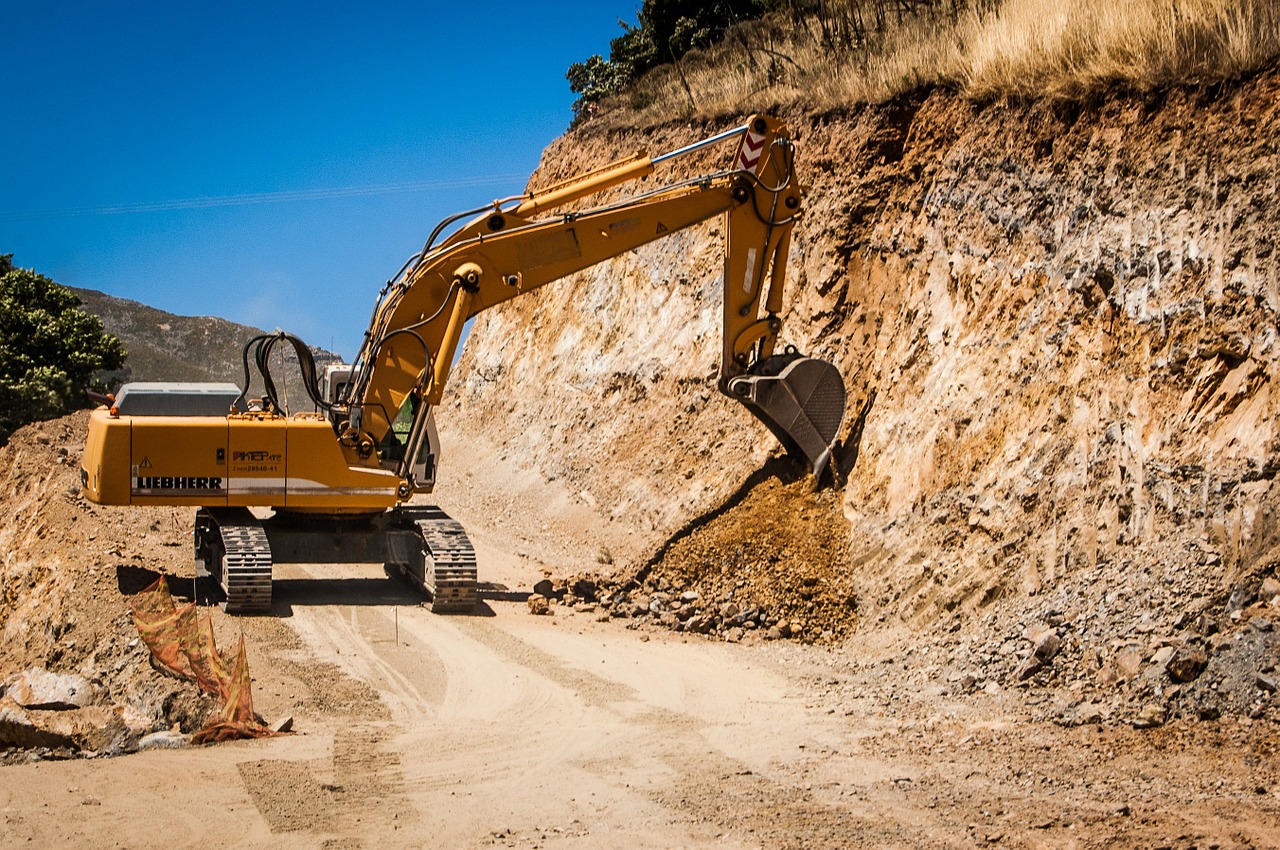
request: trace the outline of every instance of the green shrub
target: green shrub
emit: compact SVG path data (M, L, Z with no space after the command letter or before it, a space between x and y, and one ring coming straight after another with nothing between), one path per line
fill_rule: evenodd
M638 14L638 26L619 21L625 32L611 41L608 61L598 54L570 66L566 74L572 92L581 95L573 105L575 118L582 118L592 105L621 91L649 70L664 64L675 62L692 50L707 47L722 37L728 28L743 21L759 18L770 5L763 0L718 0L708 3L703 0L644 0Z
M11 254L0 256L0 442L4 442L13 431L27 423L58 417L87 404L86 389L105 389L94 381L95 372L121 368L126 355L119 339L105 333L100 320L79 310L80 300L67 289L32 270L13 267Z

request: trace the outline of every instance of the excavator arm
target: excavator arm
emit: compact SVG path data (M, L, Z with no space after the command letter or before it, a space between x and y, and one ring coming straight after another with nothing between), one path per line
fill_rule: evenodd
M827 463L844 411L844 384L834 366L790 351L775 355L791 231L802 209L802 189L794 173L794 148L780 121L756 115L744 126L655 158L639 155L544 190L500 203L465 224L437 246L429 245L383 290L354 368L348 394L339 405L341 440L364 458L373 457L402 409L412 409L413 423L397 474L409 479L412 461L427 433L430 408L440 403L466 320L485 310L561 278L718 215L725 216L724 339L719 389L752 409L790 450L804 455L817 475ZM603 206L545 215L603 190L647 177L662 163L705 146L724 142L737 142L729 169L673 183Z

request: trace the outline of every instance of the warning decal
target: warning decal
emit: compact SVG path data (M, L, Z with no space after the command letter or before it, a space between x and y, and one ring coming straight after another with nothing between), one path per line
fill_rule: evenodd
M739 161L739 168L754 173L761 157L765 139L764 135L749 130L742 143Z

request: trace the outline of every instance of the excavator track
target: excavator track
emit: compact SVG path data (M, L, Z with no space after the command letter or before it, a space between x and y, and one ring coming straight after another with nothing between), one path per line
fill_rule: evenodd
M267 534L260 521L245 508L211 508L201 510L197 520L198 536L201 529L207 538L204 542L205 561L210 573L216 578L226 596L221 608L231 614L262 614L270 612L272 593L272 556ZM198 548L202 541L197 540Z
M467 613L472 611L477 601L477 571L475 551L461 524L451 518L443 510L433 506L400 508L401 515L416 527L423 543L424 568L421 580L423 588L431 597L431 611L435 613Z

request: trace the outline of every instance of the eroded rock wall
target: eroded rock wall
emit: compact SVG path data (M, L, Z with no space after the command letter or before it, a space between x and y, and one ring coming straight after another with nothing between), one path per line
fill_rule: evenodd
M1088 105L974 104L940 91L843 114L785 116L801 144L800 165L811 192L794 240L784 341L836 363L846 376L854 427L844 502L864 615L896 616L914 625L979 613L998 598L1040 596L1057 608L1107 603L1085 592L1117 572L1145 574L1153 612L1191 608L1267 569L1276 535L1271 496L1278 457L1274 393L1280 260L1276 253L1280 80L1272 72L1223 90L1178 92ZM719 345L720 227L714 223L659 242L479 317L440 420L449 436L495 446L491 461L560 482L582 509L598 510L627 533L621 557L642 558L669 535L731 494L776 448L764 428L713 388ZM534 182L541 185L642 148L659 153L722 128L681 122L631 137L582 129L552 143ZM694 172L721 168L722 151L686 164Z

